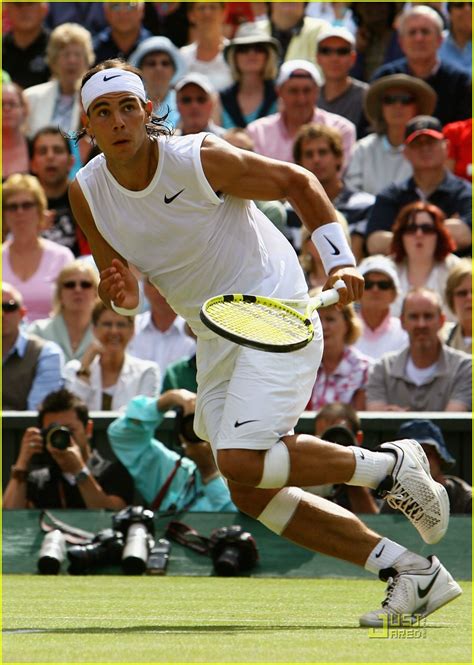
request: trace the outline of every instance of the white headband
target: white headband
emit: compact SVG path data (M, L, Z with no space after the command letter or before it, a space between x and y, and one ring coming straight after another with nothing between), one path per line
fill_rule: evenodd
M108 93L129 92L135 95L145 103L147 98L144 86L140 77L132 72L117 68L107 68L96 73L86 82L81 91L81 98L83 106L86 112L93 101L99 97Z

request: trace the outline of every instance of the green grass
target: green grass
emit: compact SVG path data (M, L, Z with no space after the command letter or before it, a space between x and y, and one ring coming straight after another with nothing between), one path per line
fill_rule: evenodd
M369 663L424 662L471 662L471 583L463 583L464 595L427 618L425 638L374 639L369 637L369 631L358 627L358 615L379 606L385 587L380 583L363 580L321 579L237 579L182 577L140 577L104 576L76 577L62 576L55 578L10 575L3 578L3 662L67 663L158 662L361 662Z

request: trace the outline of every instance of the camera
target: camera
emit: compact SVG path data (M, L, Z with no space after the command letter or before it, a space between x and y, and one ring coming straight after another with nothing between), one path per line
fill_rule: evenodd
M252 569L256 564L259 558L258 551L255 540L251 534L238 525L234 525L229 527L223 527L215 530L210 534L209 550L213 563L215 572L219 576L236 576Z
M102 530L97 533L91 542L85 545L76 545L69 548L67 554L70 564L68 570L69 573L74 575L85 574L102 565L117 564L120 562L124 546L123 534L112 529L108 528Z
M61 450L67 449L71 443L71 432L69 428L53 422L50 426L41 430L43 441L45 448L48 443L55 448Z
M47 533L43 540L39 554L37 565L39 573L49 575L57 575L60 569L61 564L65 557L66 547L66 541L63 533L60 530L56 529L48 533Z
M136 575L143 574L146 570L149 553L154 544L154 512L141 506L128 506L113 517L113 525L114 529L122 534L125 540L125 543L121 559L122 568L125 574Z
M202 439L194 432L194 413L185 415L181 407L175 407L175 432L180 435L189 443L201 443Z

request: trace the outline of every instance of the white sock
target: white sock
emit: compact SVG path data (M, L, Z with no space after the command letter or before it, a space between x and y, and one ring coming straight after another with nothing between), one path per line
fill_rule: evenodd
M353 452L356 464L354 473L352 477L346 484L351 485L367 487L374 489L391 473L395 464L396 458L392 453L386 452L376 452L356 446L348 446Z
M393 541L384 537L379 541L370 554L364 566L366 570L377 575L379 571L386 568L391 567L400 556L407 552L407 548L404 547Z

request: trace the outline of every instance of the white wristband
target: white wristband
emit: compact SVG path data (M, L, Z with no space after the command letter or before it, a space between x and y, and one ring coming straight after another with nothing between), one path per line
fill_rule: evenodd
M128 309L117 306L115 304L113 301L110 301L111 306L114 311L119 314L125 316L134 316L140 313L142 309L143 301L143 297L141 289L139 289L139 301L137 306L133 309Z
M341 225L337 222L332 222L316 228L311 236L313 242L319 253L326 274L329 275L330 271L339 266L356 266L355 258L351 250Z

